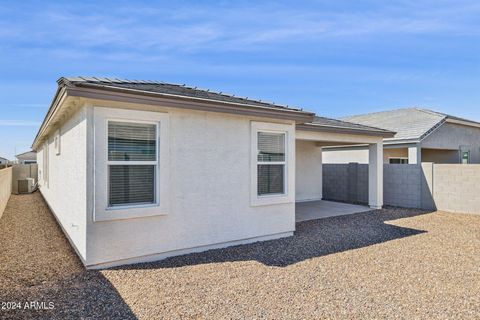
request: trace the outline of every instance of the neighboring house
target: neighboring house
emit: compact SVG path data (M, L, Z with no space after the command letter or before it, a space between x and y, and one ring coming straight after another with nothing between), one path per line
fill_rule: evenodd
M17 155L15 156L17 159L18 163L23 164L33 164L37 163L37 155L36 151L31 150Z
M0 158L0 165L4 165L8 164L9 160L5 158L1 157Z
M39 189L86 267L95 268L144 261L156 260L170 256L238 244L291 236L295 230L295 202L322 199L322 147L343 144L369 145L369 206L380 209L383 204L382 138L393 137L394 132L331 119L315 117L313 113L290 107L184 86L151 81L134 81L104 78L59 78L57 92L32 146L38 153L39 175Z
M423 162L446 163L480 163L480 123L429 110L417 108L408 108L347 117L342 119L343 120L364 125L377 127L396 132L394 137L384 139L384 163L399 164L417 164ZM324 163L346 163L351 162L368 163L368 151L366 147L356 146L338 146L323 149L323 155Z

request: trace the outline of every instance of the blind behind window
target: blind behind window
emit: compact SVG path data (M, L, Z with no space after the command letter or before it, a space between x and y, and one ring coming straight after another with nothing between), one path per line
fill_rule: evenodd
M281 161L285 161L285 133L280 133L258 132L258 158L257 156L258 161L263 162Z
M130 204L146 204L155 202L154 189L155 191L155 173L154 175L155 165L109 165L109 205L114 206Z
M257 191L258 195L277 194L284 194L284 165L258 165L258 170Z
M156 125L152 124L131 123L110 121L108 124L108 161L156 161Z

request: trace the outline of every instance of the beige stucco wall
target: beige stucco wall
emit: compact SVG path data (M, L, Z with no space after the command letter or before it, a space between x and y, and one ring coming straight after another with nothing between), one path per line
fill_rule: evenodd
M87 132L86 113L86 108L81 108L60 127L60 154L57 156L53 143L53 137L49 136L48 159L49 168L48 179L48 183L45 182L44 172L44 144L37 152L39 187L40 191L79 255L85 261L87 255L86 250L86 208L87 204L86 191L86 179L87 155L86 136Z
M12 191L12 169L10 166L9 168L1 169L0 172L0 219L2 216L4 211Z
M323 163L334 164L344 164L352 162L363 164L369 164L368 148L364 149L335 150L337 151L324 150L322 155ZM408 148L383 148L383 155L384 163L389 164L389 157L403 157L408 158Z
M322 198L322 148L317 146L315 142L309 141L297 140L296 143L296 201L319 200Z
M291 202L271 205L251 205L251 131L252 121L280 122L273 120L236 115L208 112L116 103L92 101L88 118L89 126L87 144L91 149L88 154L88 179L87 250L87 265L93 266L153 260L176 254L203 250L207 248L232 244L249 242L291 235L295 228L295 205L293 196ZM160 146L160 153L167 153L169 158L169 181L165 182L168 193L169 205L168 211L155 216L105 221L94 221L95 202L99 200L98 193L93 191L106 185L106 181L99 180L94 172L107 169L94 155L107 152L94 141L107 138L90 125L120 116L119 109L127 108L139 110L130 110L130 120L134 120L144 111L164 112L169 114L169 128L167 134L169 147L167 151ZM293 165L295 158L295 147L288 151L288 157ZM109 107L108 112L96 112L98 107ZM295 182L294 178L288 180L294 193ZM282 122L294 130L294 122Z
M323 150L322 155L322 162L326 164L347 164L345 163L355 162L364 164L368 164L369 157L368 154L369 154L368 149L363 149L361 150L357 149L352 150L336 150L338 151ZM384 151L385 153L385 148Z

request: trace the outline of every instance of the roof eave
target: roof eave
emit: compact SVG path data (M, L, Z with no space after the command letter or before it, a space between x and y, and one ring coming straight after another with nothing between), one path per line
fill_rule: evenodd
M249 115L278 118L282 119L293 120L300 123L312 121L314 113L305 111L283 108L266 107L247 104L241 104L237 103L192 97L145 91L126 88L121 88L109 86L100 86L95 84L85 83L67 87L68 95L83 98L91 99L110 100L122 102L138 103L158 105L189 109Z
M90 99L96 99L132 103L156 105L188 109L256 116L261 117L267 117L286 120L291 120L297 123L303 123L312 121L315 114L310 112L285 108L272 108L246 104L242 104L198 98L173 95L123 88L117 88L109 86L100 86L93 84L84 83L75 85L63 77L57 81L58 85L56 93L32 144L32 148L35 152L45 130L53 116L58 110L64 100L68 97L76 97Z

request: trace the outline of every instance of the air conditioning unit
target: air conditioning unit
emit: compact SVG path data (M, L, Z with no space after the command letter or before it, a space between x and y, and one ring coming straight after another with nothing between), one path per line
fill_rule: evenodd
M34 189L36 188L35 181L33 178L25 178L27 179L18 180L18 193L21 194L26 194L31 193L36 190Z

